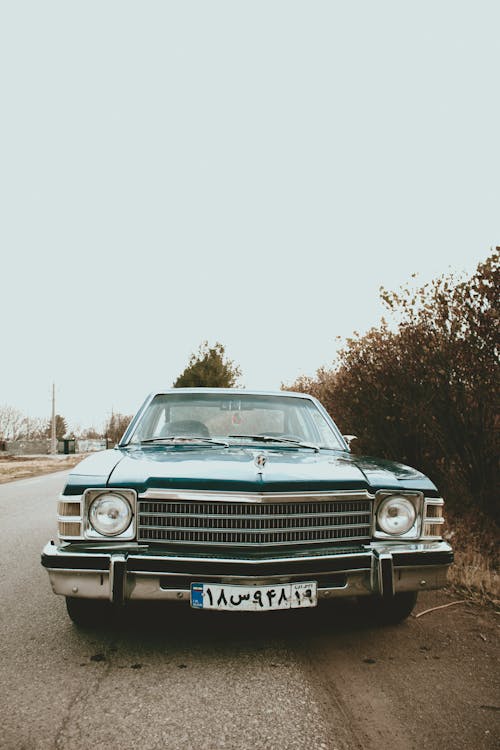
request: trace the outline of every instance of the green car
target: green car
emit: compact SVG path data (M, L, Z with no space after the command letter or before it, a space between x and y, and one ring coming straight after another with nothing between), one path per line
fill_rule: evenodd
M166 390L149 395L116 447L86 458L71 472L58 504L58 544L49 541L42 552L42 565L47 569L54 592L65 596L69 615L78 625L95 623L132 600L183 602L195 609L262 612L316 607L324 600L340 597L357 597L360 611L384 623L398 623L411 613L419 591L443 587L454 553L442 538L443 502L434 484L422 473L398 463L351 454L349 443L316 398L297 393L198 388Z

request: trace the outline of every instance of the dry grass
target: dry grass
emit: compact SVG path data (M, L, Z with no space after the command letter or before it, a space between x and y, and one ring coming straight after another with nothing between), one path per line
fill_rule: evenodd
M492 520L477 515L460 517L456 515L448 514L447 529L444 536L453 546L455 553L455 564L451 566L448 577L450 587L458 592L483 603L488 602L500 605L499 544L499 530Z
M0 484L41 475L65 470L71 468L81 461L85 457L82 453L73 455L19 456L0 455Z

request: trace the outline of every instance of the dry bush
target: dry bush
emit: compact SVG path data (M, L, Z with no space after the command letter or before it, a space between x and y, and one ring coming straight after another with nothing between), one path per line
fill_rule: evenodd
M500 505L498 501L498 465L500 450L499 369L500 255L498 247L470 278L460 281L451 276L444 276L415 291L407 287L397 293L381 292L382 298L398 322L397 328L390 327L385 321L362 336L356 335L348 340L331 370L320 369L315 378L299 378L289 389L306 391L320 398L343 432L358 435L357 451L407 463L423 471L438 485L450 508L457 511L478 509L500 522Z
M448 532L456 550L456 563L450 570L450 584L476 596L491 600L498 599L498 533L500 521L499 485L500 425L499 392L500 248L496 248L468 279L457 279L450 275L441 277L415 291L407 287L396 293L381 290L381 297L398 324L390 326L384 321L363 336L355 334L346 344L331 369L319 369L315 377L300 377L287 389L308 392L320 399L343 432L359 435L354 451L399 461L420 469L434 481L445 499L451 520Z
M499 536L499 528L489 520L483 516L469 514L462 517L456 514L447 514L445 537L453 545L455 554L455 563L451 566L448 577L450 586L457 591L482 601L487 601L500 604L500 578L499 571L500 555L498 542Z

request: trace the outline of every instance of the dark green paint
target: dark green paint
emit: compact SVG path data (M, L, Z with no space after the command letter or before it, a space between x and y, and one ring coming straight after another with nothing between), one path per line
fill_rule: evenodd
M80 463L69 476L64 495L77 495L88 487L129 487L141 493L151 488L254 492L333 491L364 489L373 492L379 489L424 491L427 496L437 496L436 487L425 475L407 466L386 460L358 456L342 451L323 451L316 453L311 451L252 445L248 446L224 448L209 446L151 446L142 448L124 448L105 451L89 457ZM267 457L266 465L261 474L254 460L259 453Z

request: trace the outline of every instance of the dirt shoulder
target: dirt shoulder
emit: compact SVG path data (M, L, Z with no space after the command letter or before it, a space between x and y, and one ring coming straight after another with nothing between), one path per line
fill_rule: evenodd
M323 694L326 715L332 702L341 707L355 739L351 747L389 747L393 750L415 750L422 748L441 750L464 750L497 748L500 740L499 616L492 607L466 601L416 617L422 611L460 600L446 590L422 594L413 614L403 625L376 630L354 621L346 623L344 611L332 609L332 630L326 635L303 639L302 650L319 694Z
M18 480L66 470L71 468L80 462L85 457L82 453L73 455L17 456L0 456L0 484Z

